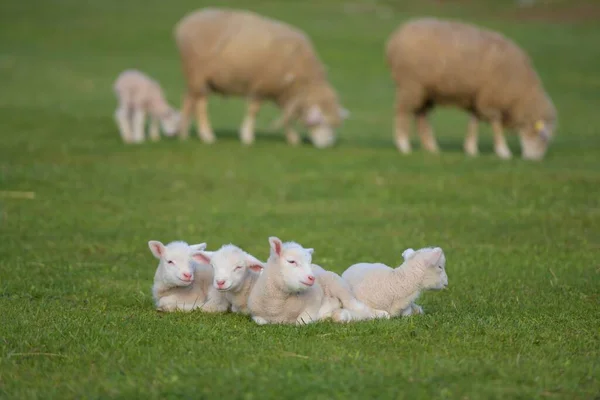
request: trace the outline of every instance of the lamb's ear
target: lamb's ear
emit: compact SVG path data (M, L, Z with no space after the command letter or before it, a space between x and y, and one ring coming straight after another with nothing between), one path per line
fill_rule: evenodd
M191 245L189 246L192 252L199 252L205 250L207 245L206 243L199 243L201 244L197 244Z
M211 260L211 255L208 254L202 251L192 253L191 257L197 262L203 264L210 264Z
M269 241L272 252L278 256L281 256L282 246L282 242L279 238L272 236L274 237L269 237Z
M428 264L433 266L437 266L439 260L440 260L443 250L439 247L435 247L434 249L427 254L426 260Z
M253 271L260 273L264 268L264 264L259 260L253 256L252 256L248 254L246 257L246 267Z
M307 126L317 125L323 122L323 115L321 109L316 105L312 105L308 110L305 117L305 122Z
M312 255L314 253L314 249L312 248L306 248L305 250L310 254Z
M410 248L407 249L402 252L402 257L406 260L410 259L416 253L414 249Z
M159 241L152 240L148 242L148 244L149 248L153 255L158 259L162 258L165 252L165 246Z

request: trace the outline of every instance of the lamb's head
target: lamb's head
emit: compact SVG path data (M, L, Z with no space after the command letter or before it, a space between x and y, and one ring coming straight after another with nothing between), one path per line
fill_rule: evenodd
M284 287L291 293L304 291L309 289L315 282L315 278L312 268L312 254L314 250L311 248L304 248L300 245L294 242L289 242L283 243L278 237L269 237L270 249L270 256L268 262L268 269L277 269L281 275Z
M426 290L438 290L446 288L448 284L448 277L445 270L446 260L443 250L439 247L428 247L417 250L409 249L405 250L402 254L406 262L412 260L417 263L424 271L423 279L421 283L422 288Z
M332 146L335 142L336 138L335 129L339 127L344 119L349 118L349 112L341 106L334 90L327 82L315 82L306 92L305 98L300 103L300 109L298 114L302 122L306 125L309 130L311 140L315 147L320 148L324 148Z
M557 126L557 119L555 107L546 95L540 111L535 113L535 118L530 118L528 122L519 131L519 136L522 153L522 158L528 160L539 161L543 158L552 139Z
M203 259L199 256L200 252L206 248L206 243L194 245L189 245L185 242L177 241L165 245L159 241L152 240L147 243L153 255L160 261L157 270L157 275L167 286L188 286L192 284L194 280L194 262L204 263Z
M161 126L166 136L174 136L178 131L181 119L181 115L179 111L169 107L165 113L161 116L160 120Z
M211 255L204 252L199 252L199 257L202 258L204 263L212 265L214 271L213 286L220 291L236 291L241 288L245 280L252 271L259 273L263 271L263 263L251 255L234 245L230 244L223 246Z

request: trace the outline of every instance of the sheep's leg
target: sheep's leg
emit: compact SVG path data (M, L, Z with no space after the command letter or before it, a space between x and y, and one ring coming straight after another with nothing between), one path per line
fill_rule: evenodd
M189 136L189 130L190 120L194 104L194 98L189 92L184 95L182 103L180 121L179 138L182 140L186 140Z
M152 141L156 141L160 140L160 125L159 127L160 122L158 118L152 115L151 119L149 131L149 136Z
M212 130L208 116L208 98L206 94L204 94L198 98L196 102L197 133L201 140L207 144L214 143L216 139Z
M144 141L144 125L146 116L144 110L137 108L133 112L133 142L140 143Z
M478 118L473 114L470 119L468 124L467 135L464 142L464 150L467 155L472 156L477 156L479 152L478 151Z
M412 150L410 142L410 129L413 116L412 113L397 111L395 118L395 142L396 146L401 153L407 154L411 153Z
M421 144L426 151L436 154L439 153L439 148L436 140L434 136L432 127L427 118L427 113L419 113L416 117Z
M423 308L414 303L411 303L410 305L401 312L401 316L408 316L415 315L424 314Z
M503 133L503 129L500 120L492 120L492 127L494 135L494 145L495 153L502 159L509 159L513 156L508 146L505 138Z
M256 116L260 109L261 104L260 100L255 98L251 98L248 102L247 111L246 115L242 124L240 131L240 138L242 143L246 145L250 145L254 142L255 136L255 128Z
M133 135L132 130L130 124L129 116L129 112L127 108L121 105L115 112L115 119L118 125L121 137L124 143L131 143Z
M285 132L287 143L293 146L297 146L301 143L301 139L299 135L294 128L290 125L286 125L285 130Z

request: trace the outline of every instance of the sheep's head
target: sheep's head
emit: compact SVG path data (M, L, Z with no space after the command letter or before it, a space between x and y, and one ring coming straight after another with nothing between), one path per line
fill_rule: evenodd
M159 241L152 240L147 243L152 253L159 261L157 272L164 283L173 286L188 286L192 284L194 279L194 262L203 263L203 259L199 256L199 252L206 248L206 243L194 245L189 245L185 242L177 241L164 245Z
M538 161L544 157L555 130L556 126L556 120L550 116L549 118L539 119L520 130L519 135L521 146L523 159Z
M284 285L289 292L299 292L307 290L315 284L315 277L312 270L312 254L314 250L311 248L304 248L299 244L292 242L283 243L278 237L269 237L270 249L269 268L278 268L283 279Z
M445 270L446 259L443 250L439 247L432 248L425 248L417 250L409 249L405 250L402 255L406 261L413 260L418 263L424 271L424 274L422 284L423 289L430 290L438 290L446 288L448 284L448 277Z
M326 82L320 82L315 84L307 91L306 96L303 100L300 105L299 115L302 122L306 125L309 130L311 140L316 148L321 148L330 147L335 143L336 137L334 129L339 127L344 119L349 118L349 112L340 105L336 94L332 87Z
M222 247L211 255L200 251L199 256L204 263L212 265L214 271L213 286L220 291L234 291L239 290L250 272L248 271L262 272L264 266L262 262L244 251L235 245L229 244Z
M180 123L181 119L181 115L179 111L175 110L176 109L169 108L165 114L161 117L160 122L163 130L166 136L172 136L176 134L179 128Z

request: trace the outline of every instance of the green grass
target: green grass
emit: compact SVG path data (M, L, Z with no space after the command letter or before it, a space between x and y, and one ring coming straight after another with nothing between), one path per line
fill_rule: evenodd
M194 136L187 144L172 140L127 147L121 144L112 115L116 103L110 85L123 68L137 67L160 79L171 101L179 106L184 84L171 34L173 24L186 12L209 3L202 1L7 1L0 3L0 191L34 191L35 199L0 198L0 397L8 399L95 398L316 398L597 399L600 394L600 90L600 28L596 21L529 19L510 2L379 1L389 17L364 0L345 10L344 1L226 1L218 4L246 7L300 26L311 35L345 106L354 113L341 130L339 146L326 150L287 147L282 134L264 130L277 111L267 106L259 117L260 132L253 148L242 148L235 132L242 118L243 102L239 99L211 99L210 112L219 143L206 147ZM449 290L425 293L420 300L427 314L419 317L343 325L321 323L305 327L257 326L240 315L160 314L154 311L150 291L156 263L147 246L147 240L207 242L211 250L231 241L264 260L270 234L317 249L313 261L338 273L359 260L399 264L404 248L440 245L448 255ZM455 110L438 110L432 119L444 152L438 158L418 151L408 157L399 155L392 142L393 86L383 60L383 42L395 27L408 17L426 14L461 18L500 30L519 42L531 55L559 111L559 132L544 162L501 161L492 154L489 127L483 127L482 156L469 160L460 151L468 117ZM515 136L509 140L516 155L520 152ZM565 3L539 7L569 7Z

